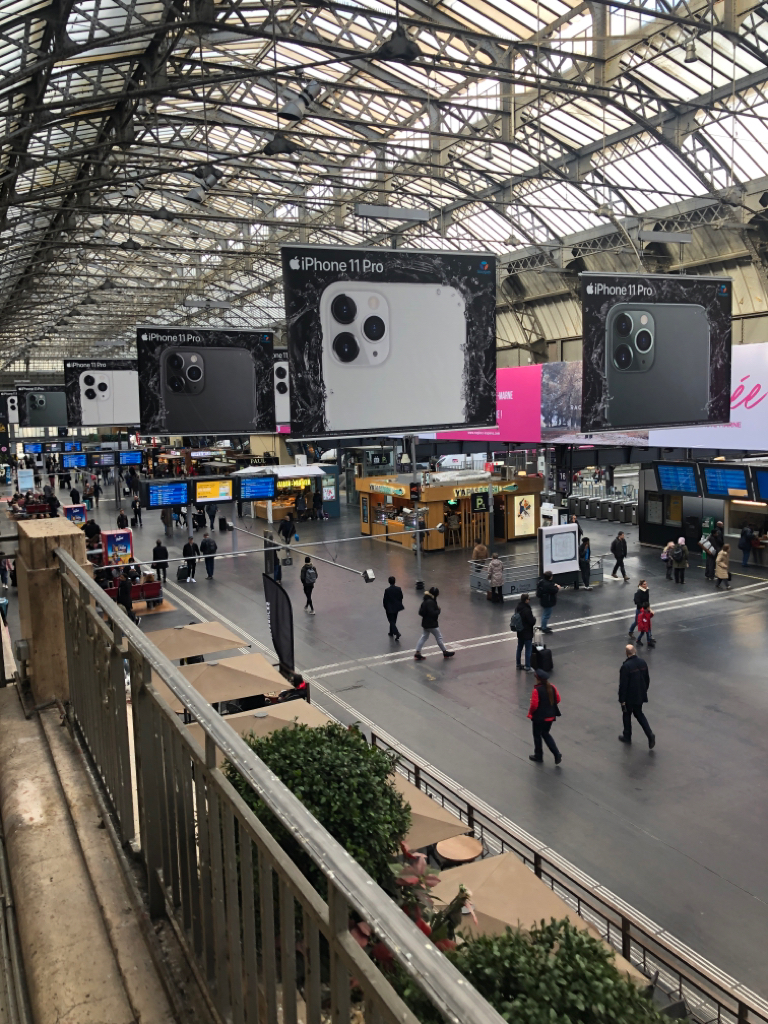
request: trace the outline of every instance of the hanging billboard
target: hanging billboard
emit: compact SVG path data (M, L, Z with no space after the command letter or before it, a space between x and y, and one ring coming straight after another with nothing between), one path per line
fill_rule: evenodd
M6 424L19 425L19 401L17 391L0 391L0 415Z
M68 425L72 427L89 426L134 426L140 423L138 372L138 362L131 360L94 360L64 360L64 375Z
M269 332L229 329L223 330L145 326L137 329L137 341L141 431L146 434L275 433L275 411L273 369L273 335Z
M731 370L731 311L732 283L729 278L713 277L584 273L581 278L583 331L582 432L593 433L597 431L728 422Z
M337 436L495 425L496 406L496 345L495 338L496 260L492 255L449 252L292 246L281 249L287 322L291 431L296 436Z
M17 390L18 418L19 427L39 427L46 426L67 427L66 393L62 385L32 385L24 386L18 385Z

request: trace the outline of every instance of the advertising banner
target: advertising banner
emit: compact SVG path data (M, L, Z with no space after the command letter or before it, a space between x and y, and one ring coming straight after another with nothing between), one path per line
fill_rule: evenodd
M533 503L532 498L525 496L521 496L515 499L515 537L533 536L535 532L535 523Z
M272 333L246 330L218 330L145 326L137 329L137 341L141 430L143 434L164 433L193 434L275 432L275 401Z
M67 426L67 411L65 390L62 386L54 385L31 385L17 387L18 421L19 425L23 427L56 426Z
M534 364L529 366L498 368L496 375L496 426L484 429L440 432L436 433L436 440L520 442L536 442L541 440L540 410L542 397L542 365ZM581 365L577 364L555 364L560 365Z
M620 430L689 424L728 423L731 370L731 311L732 283L729 278L674 275L643 275L586 273L581 275L583 336L582 431Z
M294 672L294 637L292 607L289 596L275 580L264 572L263 579L269 628L274 648L279 660L281 670Z
M233 500L233 482L232 478L207 480L203 479L196 479L192 482L194 489L194 504L216 502L229 502Z
M657 447L722 449L764 451L768 443L768 349L768 343L733 346L732 353L730 395L730 422L718 425L659 430L650 431L650 444Z
M0 391L0 414L3 418L5 423L19 425L19 404L17 391Z
M496 263L494 255L400 250L292 246L281 249L287 321L291 427L294 436L342 435L488 425L495 424L496 362L495 323Z
M138 376L138 362L131 360L64 360L64 371L68 424L72 427L106 425L138 425L140 419Z
M83 504L78 504L74 505L63 505L62 508L64 515L69 521L81 527L85 524L87 517L86 506Z
M103 551L103 565L115 565L128 564L133 561L132 544L132 530L122 530L106 531L102 530L101 535Z

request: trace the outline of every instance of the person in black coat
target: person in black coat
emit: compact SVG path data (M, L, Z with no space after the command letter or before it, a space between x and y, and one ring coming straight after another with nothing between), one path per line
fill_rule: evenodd
M641 579L633 598L636 609L633 622L628 632L629 638L634 639L634 631L637 625L638 615L644 604L650 604L650 592L646 579Z
M585 590L590 591L593 589L590 584L590 577L591 573L590 564L591 552L590 537L583 537L578 550L578 560L584 586ZM574 589L579 590L578 574L577 575Z
M157 539L156 544L152 553L152 566L157 572L159 581L162 574L162 582L167 582L168 558L168 549L163 543L161 539Z
M399 641L401 635L397 628L397 619L399 612L404 610L402 589L396 586L396 579L393 575L388 578L389 587L385 589L383 599L383 605L389 624L389 631L388 635Z
M725 542L724 537L723 523L718 521L708 538L715 551L714 555L706 554L705 578L711 580L715 580L715 571L717 554L721 551Z
M131 502L131 509L134 517L137 521L138 525L141 527L143 526L142 519L142 511L139 498L136 495Z
M630 577L626 573L624 566L624 560L627 555L627 545L624 532L620 530L617 536L612 542L610 549L616 560L612 573L612 578L618 578L617 571L619 568L625 582L629 581Z
M208 579L213 579L214 575L214 557L217 550L217 545L214 539L206 532L200 545L200 551L204 557L207 576Z
M656 739L643 712L643 704L648 702L649 674L647 663L637 655L635 647L630 644L625 647L626 659L620 669L618 697L623 712L623 733L617 738L624 743L631 743L632 735L632 717L634 716L648 738L649 748L654 749Z
M117 596L116 600L118 604L122 606L131 620L131 621L138 625L142 619L136 617L132 609L132 583L127 568L121 575L118 580Z
M554 632L548 627L548 623L557 601L557 596L561 587L553 581L553 574L551 571L547 571L538 582L536 593L543 611L541 623L541 629L545 634Z
M79 490L74 486L70 491L70 500L73 505L81 504L81 498Z
M123 509L120 509L116 521L118 529L128 529L128 519Z
M523 624L523 628L517 631L518 644L516 654L516 668L528 672L532 671L530 662L531 658L533 637L536 620L529 602L529 597L528 593L523 593L515 610L519 614ZM525 665L521 665L521 652L525 649Z
M438 588L433 587L426 593L419 610L422 620L422 635L418 643L414 658L418 660L424 660L421 650L431 633L443 653L444 659L454 656L455 652L446 649L439 627L439 617L441 610L437 603L439 592Z
M200 550L196 542L190 538L184 546L182 552L182 556L186 559L189 572L187 582L196 582L195 578L196 558L200 556Z

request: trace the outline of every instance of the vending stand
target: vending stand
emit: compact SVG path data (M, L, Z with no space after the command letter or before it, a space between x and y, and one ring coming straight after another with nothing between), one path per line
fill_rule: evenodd
M85 504L75 504L73 505L63 505L62 510L64 515L69 521L82 528L87 520L87 510Z

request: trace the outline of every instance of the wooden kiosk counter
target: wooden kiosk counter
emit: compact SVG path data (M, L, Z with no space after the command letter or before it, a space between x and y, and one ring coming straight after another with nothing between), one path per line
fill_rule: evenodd
M416 483L407 475L380 476L359 478L354 482L360 501L360 526L362 534L386 537L409 548L413 548L412 513L419 511L427 529L434 530L441 522L445 527L445 533L431 532L424 535L423 550L439 550L449 547L473 548L480 541L490 547L494 540L504 541L536 537L540 521L540 496L544 483L540 476L520 476L508 481L495 477L488 480L478 480L474 478L463 483L458 479L449 483ZM488 509L488 485L493 485L494 497L493 522Z

